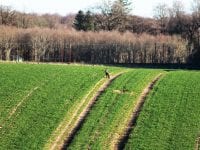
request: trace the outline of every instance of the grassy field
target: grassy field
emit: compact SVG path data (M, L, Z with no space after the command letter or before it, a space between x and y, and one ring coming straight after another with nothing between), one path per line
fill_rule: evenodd
M50 137L52 133L63 119L65 117L70 118L77 105L80 103L81 99L104 75L103 73L104 67L80 66L74 66L72 65L66 66L46 65L6 64L0 64L0 135L0 149L41 149ZM117 68L109 68L110 71L117 71Z
M126 146L126 149L147 149L152 150L156 149L163 150L169 149L170 150L192 150L195 148L196 140L200 134L200 71L171 71L158 83L149 96L141 113L138 120L136 127L133 131Z
M90 112L83 125L74 138L72 142L67 149L113 149L120 135L122 135L128 123L133 112L133 109L139 96L142 91L154 77L162 71L156 70L150 70L136 69L138 70L131 71L127 73L122 75L114 81L104 93L100 97ZM126 89L124 93L122 92L123 88Z
M114 149L119 139L123 136L128 124L132 117L134 108L143 90L156 76L162 72L163 76L158 81L148 96L140 113L137 122L130 135L128 141L125 145L125 149L156 149L163 150L167 149L194 150L197 138L200 137L200 71L167 70L147 69L131 69L115 67L82 65L63 65L33 64L16 64L0 63L0 150L33 149L49 149L63 128L71 121L70 128L73 129L74 123L86 106L91 97L105 81L109 81L104 76L104 69L108 68L109 72L116 73L123 71L127 71L114 80L100 96L91 108L80 128L73 137L68 149ZM90 96L84 100L87 95Z

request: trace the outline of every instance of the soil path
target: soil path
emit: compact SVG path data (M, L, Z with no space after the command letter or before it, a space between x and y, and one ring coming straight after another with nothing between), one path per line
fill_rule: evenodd
M79 130L85 119L92 107L94 105L98 98L111 83L111 82L125 72L120 72L116 74L111 76L110 79L105 80L101 86L99 87L101 88L96 89L96 86L104 80L105 79L100 80L90 92L85 96L80 104L76 110L73 114L73 115L66 125L63 128L62 122L58 128L61 128L62 127L60 134L59 134L51 145L50 148L52 150L60 148L61 149L67 149L67 148L71 142L72 142L73 138L77 132ZM81 113L79 113L87 98L89 98L89 100L85 107L83 109ZM63 136L65 136L65 141L61 141L63 140ZM91 97L91 93L95 93L92 95ZM75 123L72 125L73 121ZM67 134L66 131L69 131ZM96 90L95 92L93 91ZM72 126L71 128L69 127ZM56 129L58 130L60 129ZM48 145L47 147L49 147Z
M143 91L138 99L133 111L133 113L131 119L128 124L123 136L119 138L118 142L115 144L114 149L119 150L124 149L125 145L127 142L130 134L134 128L136 124L136 122L141 110L142 110L143 105L145 102L147 96L153 88L156 83L161 77L163 74L161 73L157 75L149 84Z

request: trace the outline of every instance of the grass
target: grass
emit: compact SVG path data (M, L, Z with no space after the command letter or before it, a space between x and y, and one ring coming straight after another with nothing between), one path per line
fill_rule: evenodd
M103 71L105 67L79 66L75 66L71 65L67 66L48 65L4 64L0 64L0 116L1 114L0 121L0 149L42 149L48 140L52 135L53 131L57 128L59 124L63 119L65 117L69 119L85 94L104 76ZM120 69L112 67L114 68L109 68L110 72L115 72ZM9 114L18 106L12 116ZM36 86L38 89L34 90Z
M44 149L60 149L64 144L64 142L68 136L69 138L75 126L77 126L78 123L82 117L83 112L87 111L89 106L94 102L91 102L96 94L96 93L104 84L104 83L108 82L108 79L104 78L101 79L101 80L97 82L93 88L87 93L79 104L77 104L76 108L71 115L70 118L66 118L61 122L59 126L55 131L53 134L55 136L52 136L48 143L45 145Z
M156 149L163 150L191 150L195 148L196 140L199 135L200 131L200 72L196 71L174 71L170 72L158 83L149 96L139 117L137 124L130 137L125 149L145 149L152 150Z
M150 70L145 70L139 69L127 73L122 75L113 82L100 97L90 112L84 123L81 128L75 136L72 142L67 149L113 149L114 145L117 141L119 137L124 131L130 119L134 107L137 99L142 91L148 84L160 71ZM124 87L127 91L124 93L119 93Z
M73 128L75 122L79 115L89 102L90 98L105 80L104 78L104 69L108 68L109 72L116 73L122 71L122 68L104 66L76 65L18 64L0 63L0 150L11 149L48 149L50 145L60 133L62 129L67 123L72 122L69 127ZM197 138L200 136L200 71L185 71L176 70L167 72L158 82L154 87L153 91L149 94L135 126L124 149L156 149L163 150L167 149L188 150L195 148ZM113 81L112 83L99 98L90 111L80 129L74 137L68 149L113 149L115 145L123 134L132 115L134 107L143 89L163 70L139 69L131 70L131 69ZM66 137L63 135L62 140ZM125 92L121 91L125 88Z

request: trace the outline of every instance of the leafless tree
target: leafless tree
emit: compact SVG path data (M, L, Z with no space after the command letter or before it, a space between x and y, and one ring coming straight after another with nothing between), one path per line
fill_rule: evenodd
M7 25L12 25L14 23L16 16L15 17L16 12L15 11L10 8L12 7L6 6L2 6L1 4L0 9L0 24Z
M127 0L116 0L113 2L109 0L105 0L98 6L97 7L97 12L95 16L96 20L96 21L100 27L98 28L106 30L112 30L116 29L122 31L124 31L127 23L127 17L131 9L131 7L130 9L131 3Z
M161 33L165 33L169 17L169 7L166 5L168 4L162 3L158 4L154 9L154 18L159 22L161 30Z

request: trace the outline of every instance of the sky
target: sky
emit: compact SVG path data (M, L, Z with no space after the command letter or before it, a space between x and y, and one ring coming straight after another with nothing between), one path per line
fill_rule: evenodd
M0 5L5 5L10 6L14 9L22 12L33 13L40 13L38 14L50 13L52 14L57 13L64 16L71 13L76 13L80 10L84 10L85 11L92 8L96 6L102 2L102 0L0 0ZM165 3L171 6L174 0L130 0L132 3L132 9L133 9L131 13L135 15L146 17L153 17L153 8L159 3ZM183 3L185 8L186 12L190 12L192 3L192 0L182 0Z

